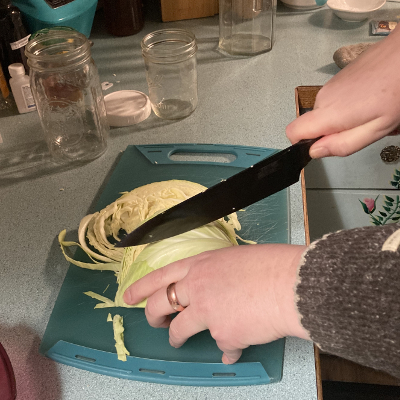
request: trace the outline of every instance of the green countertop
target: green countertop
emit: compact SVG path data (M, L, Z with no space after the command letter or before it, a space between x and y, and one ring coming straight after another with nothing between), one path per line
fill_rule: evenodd
M376 36L369 36L369 23L346 23L340 20L326 7L310 12L296 12L279 4L276 25L276 42L271 52L251 58L228 58L218 53L218 17L168 23L147 22L143 31L132 37L116 38L104 33L102 15L97 13L91 37L94 43L92 53L99 70L101 82L114 83L104 94L121 89L135 89L148 93L139 41L147 33L162 27L178 27L191 30L198 38L198 72L199 106L189 118L176 122L164 121L152 114L147 120L135 126L111 129L107 154L80 168L57 167L49 162L37 112L0 118L0 255L0 340L7 351L14 367L19 398L25 400L181 399L185 400L246 399L312 400L317 398L313 345L309 342L294 338L287 338L282 382L260 386L215 388L171 386L117 379L58 364L38 354L38 347L68 266L60 251L56 237L60 230L65 229L74 237L81 218L92 210L122 151L130 144L177 143L212 143L280 148L290 145L285 135L285 126L296 117L294 90L299 85L322 85L339 70L332 58L334 51L344 45L381 40ZM291 243L304 244L304 233L301 188L298 183L291 188ZM380 19L395 19L400 13L400 4L388 3L376 16Z

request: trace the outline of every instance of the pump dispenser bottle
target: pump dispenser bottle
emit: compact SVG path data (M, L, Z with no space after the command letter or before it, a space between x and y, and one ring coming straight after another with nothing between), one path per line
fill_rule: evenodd
M28 75L26 75L24 66L20 63L14 63L8 67L11 78L9 82L19 113L25 113L37 110L36 109L36 105L31 91L30 84L30 80Z

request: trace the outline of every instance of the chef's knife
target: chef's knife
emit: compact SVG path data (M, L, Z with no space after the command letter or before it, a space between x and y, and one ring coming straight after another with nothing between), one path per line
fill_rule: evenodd
M301 170L310 162L309 150L312 144L320 138L303 140L261 161L202 192L155 216L130 233L115 246L122 247L134 246L153 242L177 235L199 227L237 211L290 186L299 180Z

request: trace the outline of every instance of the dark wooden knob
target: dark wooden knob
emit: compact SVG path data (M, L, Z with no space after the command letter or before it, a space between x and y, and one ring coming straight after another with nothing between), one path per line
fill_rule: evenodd
M400 157L400 147L393 145L391 145L386 147L381 151L380 156L383 161L389 163L397 161Z

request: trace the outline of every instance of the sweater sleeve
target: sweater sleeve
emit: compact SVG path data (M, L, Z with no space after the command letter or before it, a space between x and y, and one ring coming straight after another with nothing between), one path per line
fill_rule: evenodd
M392 224L384 226L360 228L328 234L318 241L312 243L303 255L298 272L296 287L296 304L302 326L307 330L312 340L324 351L376 369L383 370L396 377L400 377L400 224Z

